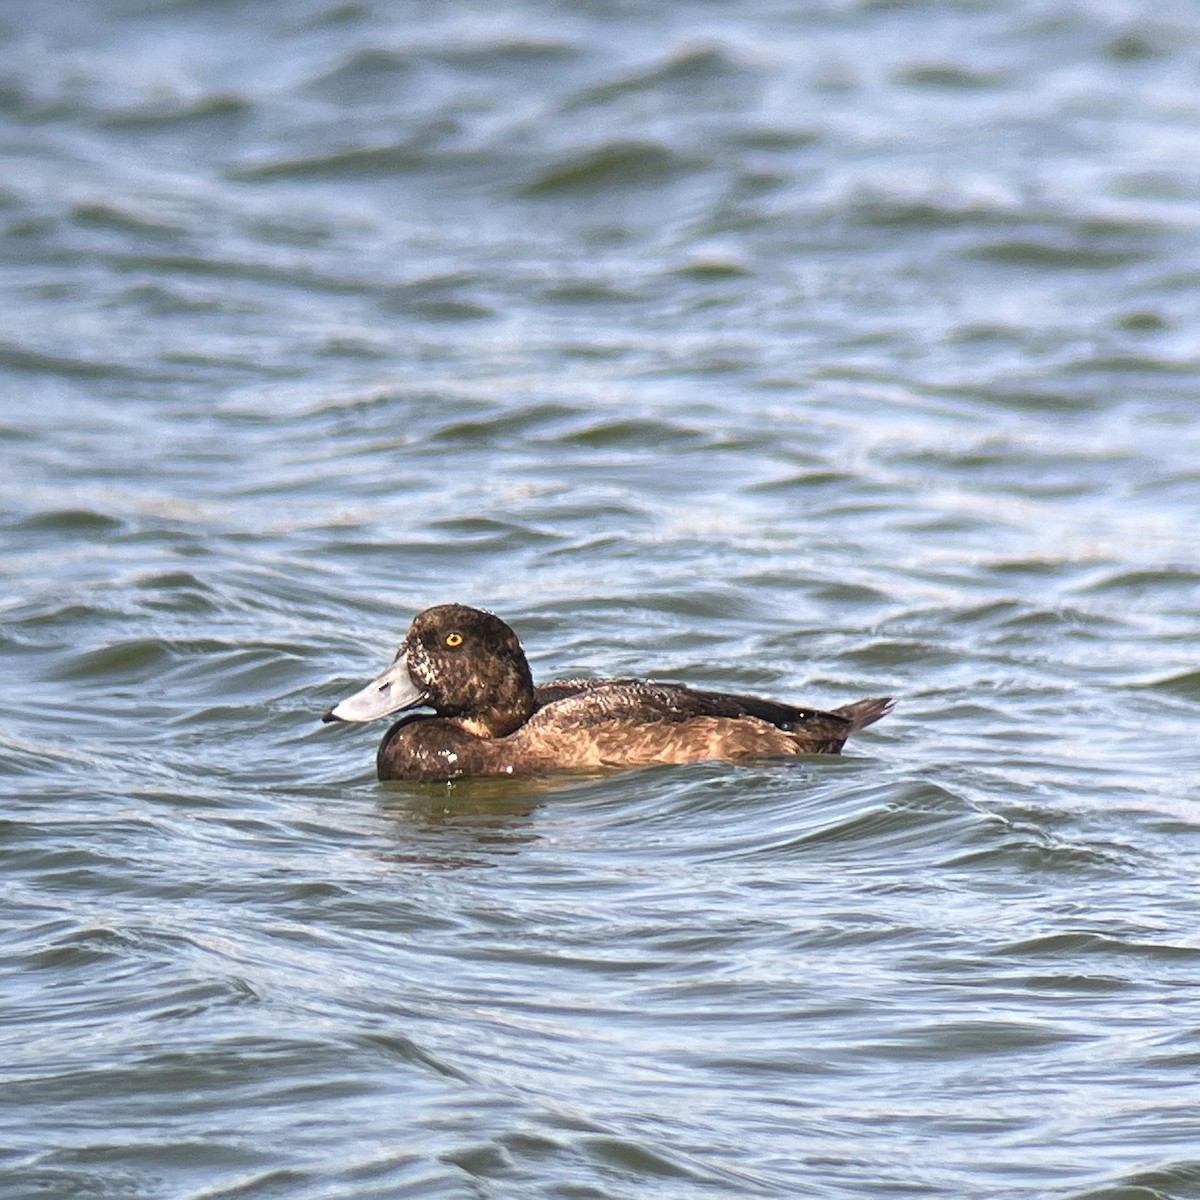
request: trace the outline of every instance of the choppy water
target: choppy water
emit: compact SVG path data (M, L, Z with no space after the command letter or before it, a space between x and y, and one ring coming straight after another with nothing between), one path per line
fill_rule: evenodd
M1196 782L1200 340L1200 11L1106 0L625 4L107 3L0 6L0 569L4 573L0 1196L24 1198L940 1197L1147 1200L1200 1196L1200 796ZM839 759L743 768L707 764L591 779L416 788L373 781L375 731L322 728L318 714L380 666L416 609L451 599L494 608L518 627L539 674L638 673L827 704L890 691L900 706Z

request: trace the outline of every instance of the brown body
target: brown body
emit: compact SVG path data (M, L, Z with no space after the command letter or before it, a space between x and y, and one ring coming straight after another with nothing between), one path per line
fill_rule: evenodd
M534 688L525 655L511 629L497 617L458 604L426 610L415 621L391 668L372 685L326 714L326 720L363 720L416 705L434 708L434 715L414 714L402 718L385 735L377 756L379 778L432 781L471 777L622 768L712 760L740 761L770 757L839 752L847 737L883 716L892 706L889 698L861 700L830 712L792 706L750 696L702 691L679 685L633 680L571 680Z

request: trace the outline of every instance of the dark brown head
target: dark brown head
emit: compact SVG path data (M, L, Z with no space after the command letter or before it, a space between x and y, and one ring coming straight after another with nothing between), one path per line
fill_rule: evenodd
M528 663L514 631L503 621L492 614L463 605L451 604L425 609L414 620L390 668L364 689L327 712L325 720L369 721L409 708L429 706L442 716L457 718L465 728L482 737L504 737L524 723L534 711L534 688Z

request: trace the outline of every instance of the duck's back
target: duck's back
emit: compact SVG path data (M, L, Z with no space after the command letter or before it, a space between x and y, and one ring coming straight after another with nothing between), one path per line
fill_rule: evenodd
M838 752L851 734L883 716L892 707L889 697L860 701L831 712L782 704L754 696L704 691L680 685L632 679L564 680L536 688L537 710L519 733L530 747L586 760L581 765L664 763Z

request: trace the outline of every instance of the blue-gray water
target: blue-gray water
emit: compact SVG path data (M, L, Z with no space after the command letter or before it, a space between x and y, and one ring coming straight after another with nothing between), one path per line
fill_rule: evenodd
M753 1198L1111 1200L1200 1197L1200 680L1196 632L1200 582L1200 8L1106 0L466 3L9 2L0 5L0 550L4 722L0 730L0 1194L4 1199L273 1200ZM376 730L321 727L318 714L381 667L417 609L452 599L492 608L516 625L540 674L644 674L822 704L894 692L898 709L838 758L746 767L705 764L598 778L421 788L374 782Z

